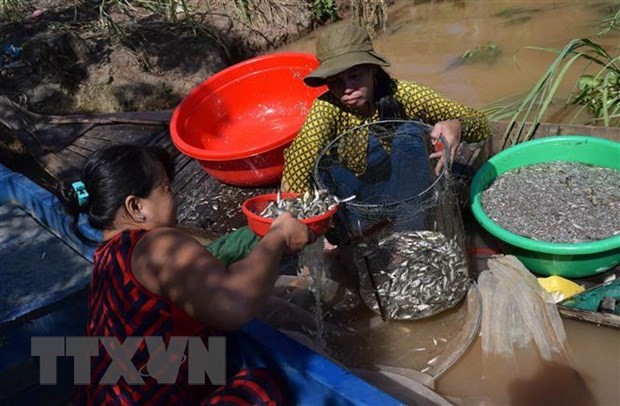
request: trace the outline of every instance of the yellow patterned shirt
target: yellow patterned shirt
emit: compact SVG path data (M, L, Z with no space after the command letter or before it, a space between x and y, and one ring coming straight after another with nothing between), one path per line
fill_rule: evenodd
M307 118L299 133L289 148L283 153L285 158L282 185L289 191L301 192L312 188L312 176L316 160L327 145L338 136L362 124L380 120L377 114L371 118L361 116L343 107L330 92L326 92L315 100ZM456 103L442 96L430 89L412 82L394 80L395 90L394 97L403 107L408 118L421 120L432 125L438 122L457 118L461 124L463 141L474 142L487 138L491 133L489 122L483 114L473 109ZM346 166L358 174L363 173L366 167L367 135L359 132L352 132L345 137L346 144L339 147L340 159L346 161Z

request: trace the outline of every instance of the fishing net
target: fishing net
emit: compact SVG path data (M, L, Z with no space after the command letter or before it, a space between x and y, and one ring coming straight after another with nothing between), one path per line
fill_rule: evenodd
M353 263L358 272L360 295L366 305L385 319L417 319L431 316L455 306L465 295L471 282L464 248L465 244L463 225L449 170L445 166L436 174L437 158L428 158L434 149L430 136L430 127L417 121L390 120L361 125L341 134L322 151L316 164L314 176L316 185L343 200L355 194L355 199L342 204L334 221L340 233L340 241L353 245Z

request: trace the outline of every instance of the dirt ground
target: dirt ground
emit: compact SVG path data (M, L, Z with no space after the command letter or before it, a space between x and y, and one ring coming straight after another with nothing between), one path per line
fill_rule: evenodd
M246 8L241 11L233 0L187 1L191 12L190 20L181 8L167 16L142 9L124 10L117 8L108 9L109 19L103 18L98 7L101 1L73 0L28 0L21 3L11 16L4 12L0 19L0 92L32 111L45 114L65 114L78 112L151 111L172 109L189 90L214 73L228 66L308 34L317 23L308 7L309 2L301 0L255 0L244 2ZM6 52L9 46L16 46L21 54L16 56Z

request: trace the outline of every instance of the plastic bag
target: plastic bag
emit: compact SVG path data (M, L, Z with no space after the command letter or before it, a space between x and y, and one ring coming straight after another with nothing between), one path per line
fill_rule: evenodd
M515 357L515 349L528 347L533 342L543 360L569 363L565 347L566 335L560 315L550 294L541 287L534 275L530 273L515 256L496 256L489 259L488 264L489 269L482 272L478 280L483 306L481 330L483 354Z

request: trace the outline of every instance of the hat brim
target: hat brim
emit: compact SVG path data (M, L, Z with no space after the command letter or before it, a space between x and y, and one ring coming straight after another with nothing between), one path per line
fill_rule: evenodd
M318 87L324 85L328 77L336 75L354 66L364 64L372 64L382 66L390 66L389 61L385 58L373 51L358 51L346 53L322 62L319 67L306 76L303 80L309 87Z

